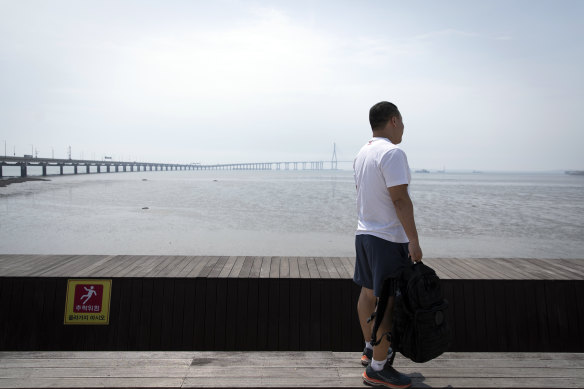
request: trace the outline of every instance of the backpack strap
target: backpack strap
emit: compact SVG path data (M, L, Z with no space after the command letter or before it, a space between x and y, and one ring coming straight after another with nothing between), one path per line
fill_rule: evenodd
M387 332L381 335L380 339L377 339L377 333L383 319L390 297L392 284L391 279L386 279L383 284L382 288L381 293L378 300L376 313L374 311L367 321L368 323L372 320L375 319L372 331L371 339L370 343L374 346L379 344L385 335L390 343L391 341L391 332Z

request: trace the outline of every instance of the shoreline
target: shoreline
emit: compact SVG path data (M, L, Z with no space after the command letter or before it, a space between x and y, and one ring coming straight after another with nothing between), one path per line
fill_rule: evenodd
M49 181L51 180L42 178L34 177L11 177L9 178L0 178L0 187L5 187L11 184L27 182L28 181Z

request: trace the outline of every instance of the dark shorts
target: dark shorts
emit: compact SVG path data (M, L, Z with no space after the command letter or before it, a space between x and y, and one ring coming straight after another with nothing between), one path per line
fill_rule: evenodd
M404 267L410 265L411 261L408 257L408 243L395 243L370 235L356 235L355 241L356 255L355 269L353 279L355 283L363 287L373 290L375 296L379 297L383 284L386 279L399 277Z

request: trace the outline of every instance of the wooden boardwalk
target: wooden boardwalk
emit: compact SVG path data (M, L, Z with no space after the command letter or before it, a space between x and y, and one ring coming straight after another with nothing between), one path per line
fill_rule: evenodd
M362 337L355 308L360 289L352 281L353 259L345 257L264 257L126 256L0 255L0 351L74 350L79 351L353 351L362 348ZM443 291L451 306L446 314L454 335L451 352L584 352L584 260L492 259L426 259L442 279ZM72 326L63 324L67 281L72 278L112 279L110 324L106 326Z
M126 277L153 278L273 278L351 279L354 267L354 257L269 257L247 256L175 256L79 255L0 255L0 277L111 277L122 278ZM441 279L458 280L584 280L584 260L576 259L424 259L425 263L434 268Z
M0 388L38 388L42 387L61 388L144 388L148 387L165 388L324 388L365 388L361 378L360 353L314 352L142 352L43 352L9 353L3 352L0 356ZM399 356L395 360L395 367L412 378L414 388L450 387L455 388L584 388L584 354L512 353L447 353L425 364L416 364Z

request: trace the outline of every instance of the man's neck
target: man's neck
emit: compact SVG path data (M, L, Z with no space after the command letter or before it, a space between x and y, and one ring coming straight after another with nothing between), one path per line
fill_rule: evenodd
M386 131L374 131L373 133L373 137L380 138L384 138L388 140L393 144L395 144L391 139L389 135Z

